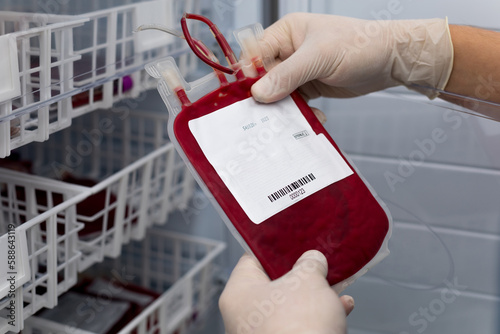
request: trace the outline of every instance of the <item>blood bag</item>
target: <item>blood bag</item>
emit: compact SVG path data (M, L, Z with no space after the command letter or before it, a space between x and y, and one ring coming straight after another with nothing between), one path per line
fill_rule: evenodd
M223 36L209 20L199 15L185 14L182 21L183 31L179 36L185 38L194 52L214 69L213 73L189 83L184 80L173 58L166 58L146 65L147 72L158 80L158 90L169 110L168 133L177 150L229 229L245 250L257 258L270 278L277 279L289 271L304 252L313 249L321 251L328 260L328 281L339 292L389 254L387 244L391 234L392 220L386 207L358 172L350 160L344 155L299 93L295 92L281 101L269 104L258 103L251 97L251 87L265 72L257 41L263 33L261 25L246 27L234 32L242 51L242 60L237 61ZM208 23L231 66L223 67L204 45L190 36L185 21L188 17Z

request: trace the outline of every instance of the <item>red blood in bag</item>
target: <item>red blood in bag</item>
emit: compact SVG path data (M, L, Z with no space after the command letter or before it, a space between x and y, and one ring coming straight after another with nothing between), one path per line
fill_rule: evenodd
M247 78L222 87L201 98L190 105L185 105L174 121L174 133L185 154L225 213L260 262L271 279L276 279L289 271L303 252L312 249L320 250L327 258L329 267L327 279L331 285L341 282L355 274L374 258L381 247L389 229L389 218L371 192L346 159L346 162L355 173L316 192L258 224L253 223L248 217L205 156L188 126L188 122L244 99L251 97L250 87L259 78ZM323 133L341 155L340 150L306 103L297 92L290 94L303 115L317 134Z

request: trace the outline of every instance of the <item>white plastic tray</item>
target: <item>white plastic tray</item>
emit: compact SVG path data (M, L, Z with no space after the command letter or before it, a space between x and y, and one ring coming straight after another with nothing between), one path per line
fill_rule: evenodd
M0 215L0 231L2 235L2 248L9 248L8 235L14 235L15 266L11 266L3 260L1 270L2 276L15 277L7 286L2 284L0 292L0 333L11 331L17 332L22 329L24 319L44 307L52 307L56 304L58 296L76 283L78 261L81 255L77 247L77 233L82 226L76 222L75 204L87 196L84 189L55 181L51 182L43 178L32 176L28 178L24 174L2 169L0 173L1 200ZM64 200L61 204L55 206L53 200L57 198ZM2 257L7 258L7 253L2 253Z
M109 108L113 103L126 97L137 97L142 91L157 86L142 69L147 62L170 55L178 56L189 50L183 41L174 39L165 34L150 31L138 34L132 32L136 27L153 19L158 23L176 27L173 17L180 18L178 11L191 10L198 0L153 0L98 10L79 15L61 15L38 13L0 12L0 54L3 60L0 66L2 81L0 85L0 158L8 156L12 150L34 141L41 142L47 140L50 134L70 126L73 118L99 108ZM187 71L190 57L184 57L183 70ZM64 7L62 3L56 7Z
M211 240L173 233L158 229L151 229L147 234L143 242L135 242L124 247L123 254L115 260L108 260L89 270L99 277L120 275L120 279L162 293L159 297L142 312L128 323L124 328L120 330L119 334L134 333L138 334L153 333L159 334L166 333L185 333L194 323L203 319L203 315L213 303L214 292L220 290L215 281L215 276L217 267L216 260L225 247L224 243ZM23 333L34 334L71 332L72 333L89 333L35 316L27 320Z
M22 266L16 279L14 298L4 298L9 294L4 285L0 286L0 333L22 330L24 320L42 308L56 305L58 296L75 284L78 271L83 271L93 264L101 261L106 257L116 257L121 254L122 245L131 241L144 238L146 228L154 224L164 224L171 210L185 207L192 194L194 185L193 179L169 142L166 133L166 115L160 112L131 111L124 114L112 109L90 113L76 119L72 127L53 135L47 142L28 145L19 150L21 159L32 159L34 172L44 177L1 169L0 184L2 190L0 212L0 231L3 239L8 232L9 224L15 224L18 262ZM66 173L76 176L96 180L96 185L84 186L55 180ZM98 211L90 213L81 211L80 205L94 196L100 196ZM14 327L8 324L9 303L15 298L17 307ZM96 223L98 228L88 235L80 233ZM98 125L114 125L106 130ZM1 273L8 271L2 267Z

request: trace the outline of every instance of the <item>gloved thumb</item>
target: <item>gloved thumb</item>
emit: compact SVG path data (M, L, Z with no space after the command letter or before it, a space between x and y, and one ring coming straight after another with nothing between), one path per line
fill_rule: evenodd
M294 265L292 272L296 272L299 271L303 274L311 275L316 276L322 278L325 282L327 281L323 279L327 277L328 269L328 265L326 257L320 252L316 250L310 250L302 254L302 256L298 259Z
M318 57L314 57L313 51L307 51L303 44L298 50L285 60L274 67L263 77L253 85L251 91L254 98L259 102L268 103L277 101L287 96L296 89L307 82L315 79L322 75L320 67L317 63Z
M296 262L291 272L286 275L293 273L299 277L306 277L308 288L315 289L315 288L328 285L326 278L328 271L328 263L326 257L320 252L316 250L311 250L304 253ZM354 308L354 300L351 296L345 295L340 297L340 300L347 316L350 314Z

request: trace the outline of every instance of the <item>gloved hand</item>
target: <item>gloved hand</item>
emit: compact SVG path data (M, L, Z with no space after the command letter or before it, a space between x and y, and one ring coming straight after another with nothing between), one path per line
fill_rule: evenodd
M314 98L319 96L334 97L352 97L402 84L426 94L430 99L438 96L435 91L411 85L417 85L443 89L448 81L453 65L453 51L446 19L373 21L330 15L297 13L287 15L265 30L260 44L265 64L274 63L266 75L252 86L252 93L255 99L261 102L274 102L286 96L299 87L302 94L307 98Z
M352 297L346 296L339 298L325 279L327 272L327 261L323 254L317 251L308 251L300 257L291 271L277 280L271 281L257 260L247 254L243 255L233 271L219 300L219 304L227 334L237 334L256 333L261 334L300 333L333 334L346 333L346 315L352 311L354 304Z

